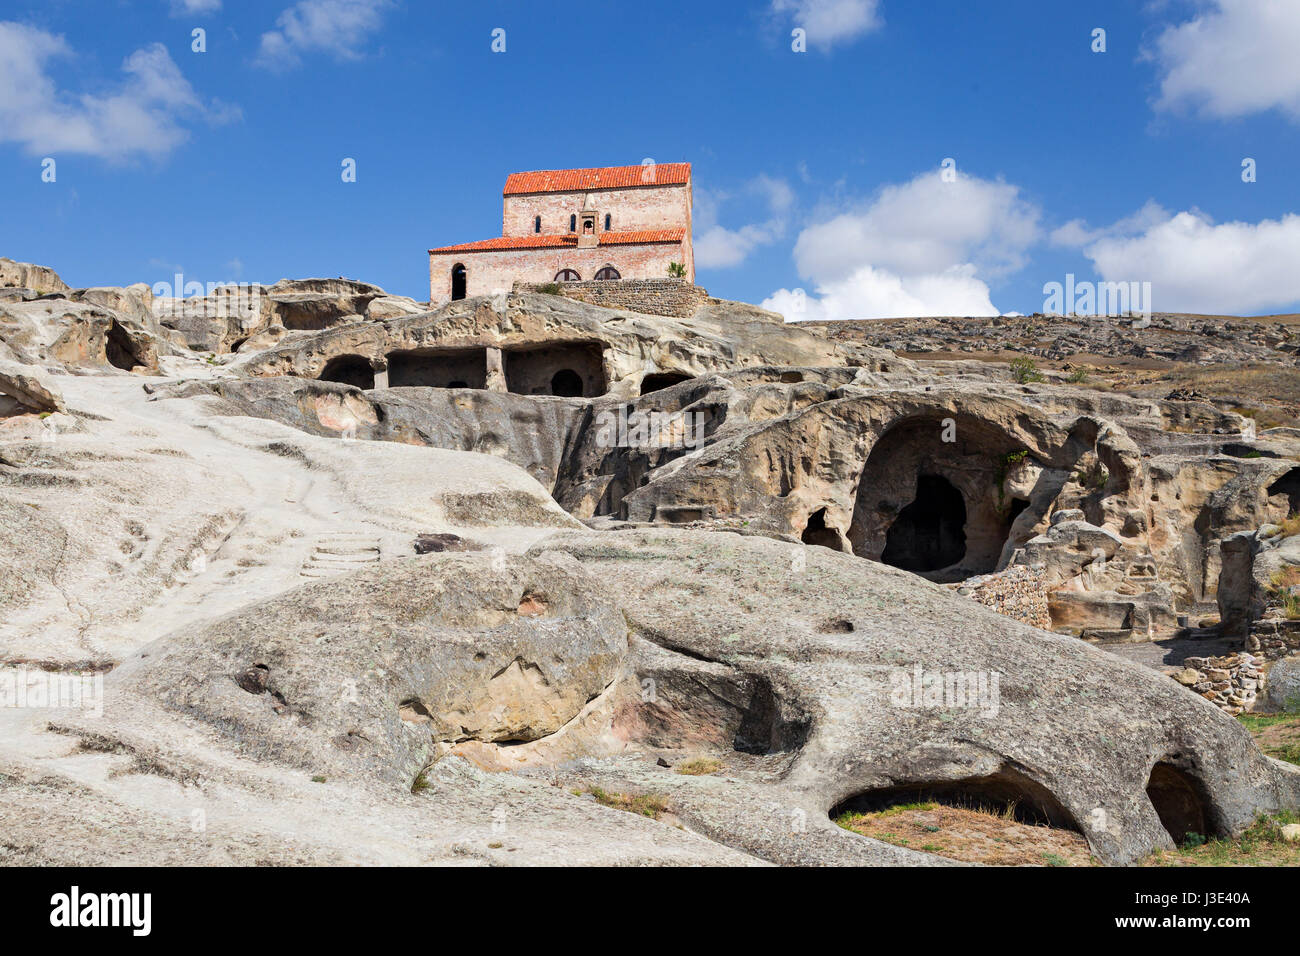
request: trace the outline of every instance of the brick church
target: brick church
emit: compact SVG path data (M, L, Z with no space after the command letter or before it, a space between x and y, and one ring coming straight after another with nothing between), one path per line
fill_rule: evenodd
M503 224L501 237L430 249L430 301L434 306L456 299L509 291L515 282L538 283L670 277L670 263L682 264L686 281L695 282L691 230L692 215L691 168L689 163L647 164L635 166L520 172L508 175L503 192Z

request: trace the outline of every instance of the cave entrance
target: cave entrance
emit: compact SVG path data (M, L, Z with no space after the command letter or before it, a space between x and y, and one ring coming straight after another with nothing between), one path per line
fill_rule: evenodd
M117 368L129 371L136 366L143 364L138 360L134 346L130 338L117 321L113 320L110 324L105 341L105 352L108 362Z
M837 551L841 550L840 536L837 531L827 526L825 520L827 510L823 507L809 517L800 539L806 544L824 547Z
M1190 775L1168 763L1157 763L1153 769L1145 791L1160 819L1176 846L1182 846L1190 833L1209 838L1211 823L1200 786Z
M486 349L480 349L394 351L387 355L389 387L407 387L466 388L486 389Z
M867 791L848 798L831 809L830 816L834 819L845 813L872 813L903 805L932 802L954 807L1014 817L1018 822L1038 826L1047 826L1079 832L1079 827L1072 815L1046 787L1010 766L1004 766L994 774L951 781L907 784Z
M375 381L374 372L368 359L358 355L341 355L329 360L320 374L319 380L351 385L364 390L374 389Z
M944 477L936 475L920 475L917 480L915 499L901 511L889 529L881 559L883 563L909 571L921 573L937 571L959 563L966 555L966 506L961 492Z
M1286 495L1288 502L1288 515L1300 513L1300 468L1293 468L1271 484L1267 489L1267 496Z
M506 349L503 353L503 365L508 390L517 394L536 395L553 395L565 397L590 397L604 394L606 387L602 345L594 342L568 342L528 348Z
M563 397L583 397L583 382L581 377L571 369L561 369L552 378L549 392L553 395Z
M644 395L690 380L692 376L679 373L652 373L643 377L639 394Z
M1035 462L1018 439L987 419L944 412L910 414L890 424L873 444L859 479L852 516L846 535L854 554L921 574L933 581L952 582L997 570L1004 553L1031 537L1032 527L1026 515Z

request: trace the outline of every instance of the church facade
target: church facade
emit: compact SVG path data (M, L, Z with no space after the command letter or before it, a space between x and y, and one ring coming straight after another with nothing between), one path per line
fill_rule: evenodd
M436 306L451 300L510 291L515 282L531 283L656 278L669 278L674 263L681 267L681 276L693 284L695 275L691 237L692 199L691 167L689 163L647 164L635 166L520 172L508 175L503 192L502 236L496 238L429 249L430 303Z

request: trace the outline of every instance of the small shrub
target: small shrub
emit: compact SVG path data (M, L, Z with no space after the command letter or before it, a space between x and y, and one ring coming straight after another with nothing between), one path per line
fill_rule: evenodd
M1075 480L1086 489L1095 491L1104 488L1110 477L1108 472L1099 461L1095 461L1086 468L1075 474Z
M326 777L322 775L316 775L311 778L313 783L326 783Z
M417 775L412 783L411 790L413 794L429 789L430 785L427 776L426 770L421 770Z
M1017 451L1007 453L1000 456L995 460L994 469L994 481L997 492L1000 511L1005 510L1005 482L1007 474L1016 465L1022 462L1028 457L1029 453L1025 448Z
M1300 513L1296 513L1291 515L1281 523L1281 536L1288 537L1296 535L1300 535Z
M1180 849L1189 850L1203 845L1207 842L1205 836L1195 832L1188 832L1185 836Z
M553 282L538 286L538 292L544 294L553 295L557 295L561 294L561 287L559 283Z
M1035 360L1025 357L1020 357L1011 361L1010 368L1013 379L1020 384L1040 383L1045 381L1045 376L1038 370Z
M669 277L678 278L686 278L686 269L684 264L676 262L670 262L667 269Z
M1089 378L1089 374L1086 368L1079 367L1072 371L1068 379L1069 382L1077 384L1087 382Z

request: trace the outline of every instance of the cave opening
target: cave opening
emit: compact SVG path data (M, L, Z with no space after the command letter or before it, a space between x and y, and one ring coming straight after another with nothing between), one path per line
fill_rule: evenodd
M130 338L118 322L114 320L110 324L105 341L105 351L108 362L117 368L129 371L137 365L144 364L138 361L134 345Z
M810 515L800 539L806 544L824 547L837 551L841 550L840 536L836 530L826 525L826 508L823 507Z
M596 342L560 342L541 346L503 349L503 366L508 390L517 394L548 395L563 397L591 397L604 394L607 388L603 357L603 346Z
M690 380L692 376L679 373L664 372L645 375L641 383L640 394L644 395Z
M875 813L898 806L932 802L948 806L1010 816L1022 824L1045 826L1080 832L1077 822L1063 804L1044 786L1013 767L1004 766L993 774L951 781L910 783L867 791L847 798L831 809L830 816L834 819L846 813Z
M852 516L845 534L854 554L920 574L934 581L952 582L997 570L1008 542L1028 539L1031 527L1021 514L1032 509L1029 502L1035 464L1022 443L985 418L938 412L911 413L890 424L873 444L860 476ZM1013 536L1012 524L1020 528Z
M341 355L333 358L328 361L319 376L320 380L351 385L364 390L373 389L375 384L375 376L368 359L358 355Z
M1146 793L1160 820L1176 846L1182 846L1190 834L1196 834L1202 837L1211 837L1212 821L1201 788L1193 777L1169 763L1161 762L1153 767L1146 789Z
M466 349L414 350L390 352L387 357L389 387L420 387L485 389L487 370L485 348Z
M1267 488L1267 495L1271 497L1279 495L1286 495L1288 502L1288 515L1300 513L1300 468L1293 468L1275 481Z
M561 369L552 377L550 385L550 394L560 397L583 397L583 380L573 369Z
M937 571L959 563L966 555L966 506L961 492L947 479L940 475L918 475L914 500L901 510L887 533L885 547L881 557L882 562L904 570L921 573Z

